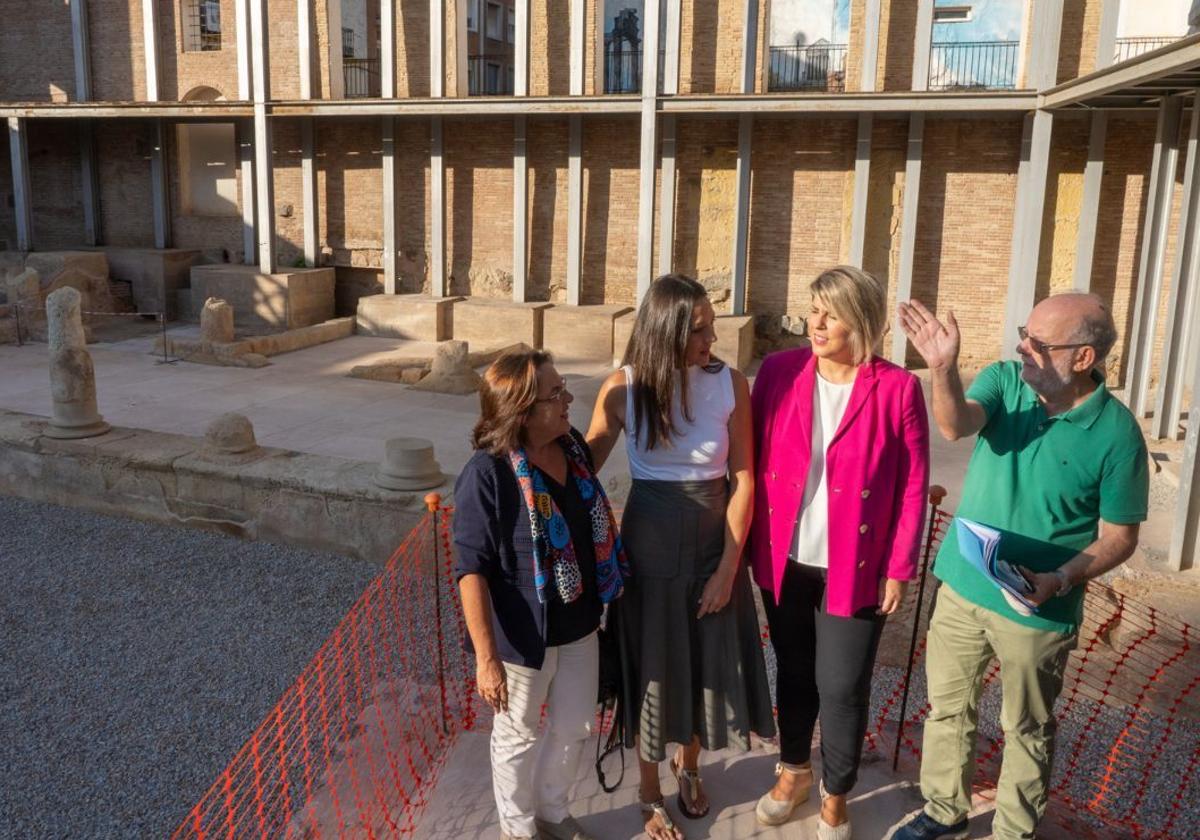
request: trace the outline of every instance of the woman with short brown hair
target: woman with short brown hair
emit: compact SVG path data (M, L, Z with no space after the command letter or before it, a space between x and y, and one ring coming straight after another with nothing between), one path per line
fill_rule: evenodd
M572 397L547 352L525 351L503 354L486 372L480 394L481 414L472 436L476 451L456 482L454 526L456 568L471 645L476 655L478 692L495 711L491 742L493 786L503 839L547 837L563 840L587 840L587 835L568 811L568 799L583 745L593 727L598 686L597 630L603 606L621 595L628 572L611 508L591 463L590 449L568 420ZM548 718L544 735L537 735L543 704Z

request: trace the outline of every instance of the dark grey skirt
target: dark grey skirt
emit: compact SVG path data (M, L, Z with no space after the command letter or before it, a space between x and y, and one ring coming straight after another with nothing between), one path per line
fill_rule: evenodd
M615 611L622 657L624 716L627 746L633 747L635 737L643 761L663 761L667 743L687 744L697 735L704 750L718 750L733 746L748 750L750 732L772 738L775 728L759 626L748 568L743 561L728 605L718 613L696 619L704 583L719 565L724 545L728 486L725 478L708 481L679 482L634 480L622 521L621 533L633 572Z

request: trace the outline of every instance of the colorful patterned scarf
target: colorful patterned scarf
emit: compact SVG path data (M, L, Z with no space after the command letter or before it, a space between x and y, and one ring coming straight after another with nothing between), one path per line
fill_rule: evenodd
M546 488L541 472L531 468L523 447L509 453L509 459L529 510L532 533L536 591L539 603L546 603L555 593L564 604L574 602L583 592L582 578L568 525ZM600 601L608 603L621 596L624 581L631 573L610 505L599 479L591 472L583 448L572 434L560 438L566 451L568 464L568 480L573 479L590 514L596 562L596 578ZM547 592L551 574L554 580L554 592Z

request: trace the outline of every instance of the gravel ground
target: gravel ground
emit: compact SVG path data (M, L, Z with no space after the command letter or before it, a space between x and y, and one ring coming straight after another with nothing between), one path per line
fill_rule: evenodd
M0 497L0 730L0 838L159 837L168 835L207 788L379 570L371 564L341 557L97 515Z

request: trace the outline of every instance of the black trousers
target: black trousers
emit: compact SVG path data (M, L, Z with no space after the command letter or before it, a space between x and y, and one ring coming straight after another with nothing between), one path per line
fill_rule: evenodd
M815 723L820 719L823 778L827 792L837 795L848 794L855 784L868 720L872 671L884 622L873 607L865 608L849 618L825 613L825 571L789 561L782 583L778 606L772 592L761 591L778 666L776 699L782 762L801 765L810 759Z

